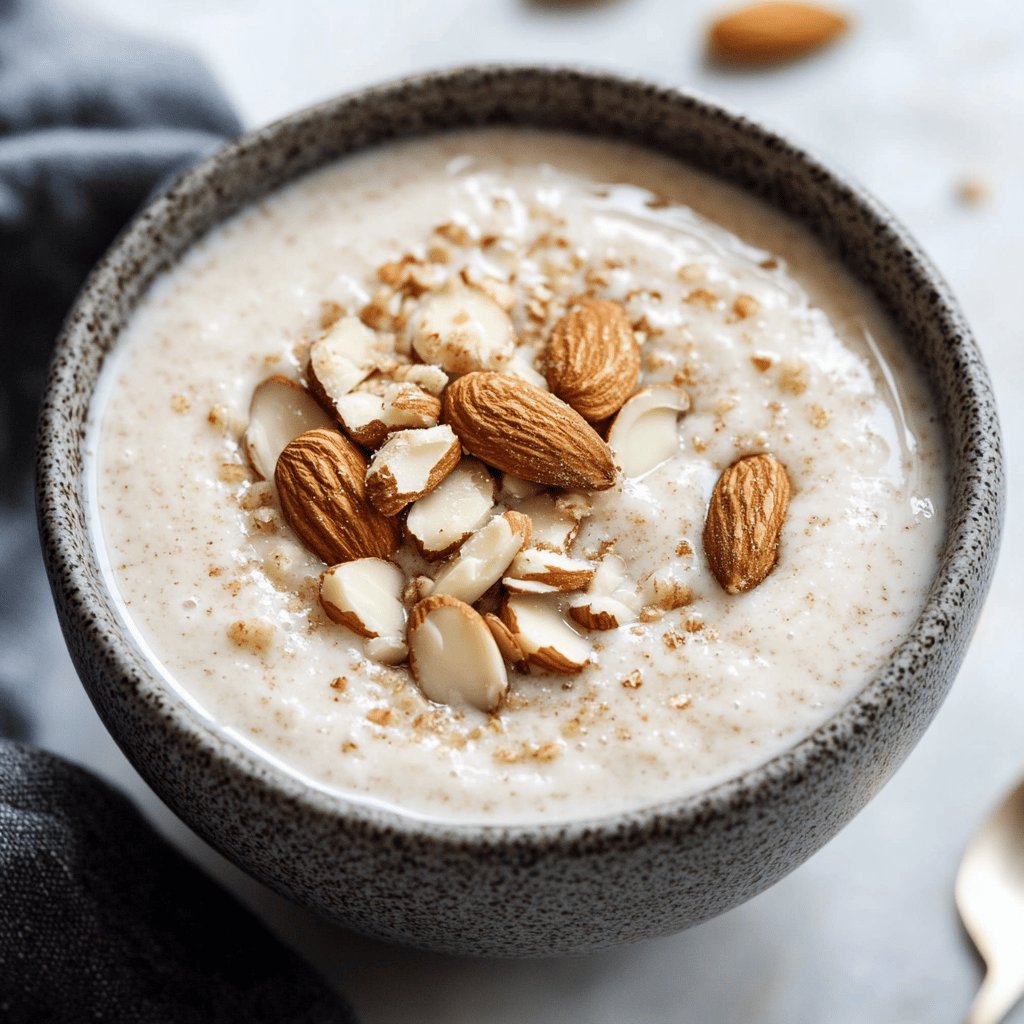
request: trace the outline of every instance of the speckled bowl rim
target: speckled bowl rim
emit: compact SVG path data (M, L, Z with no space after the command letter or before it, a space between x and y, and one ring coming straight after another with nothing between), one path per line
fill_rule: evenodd
M926 666L943 640L961 589L974 577L978 553L998 547L1002 513L959 517L950 534L924 607L912 630L884 666L860 692L804 739L759 765L699 793L592 818L528 823L464 822L430 818L316 789L215 729L153 673L111 604L83 516L72 532L54 511L67 501L83 503L82 480L73 489L51 469L61 464L60 451L82 445L84 424L68 421L62 407L76 386L75 357L91 342L81 326L93 314L92 293L107 275L117 274L119 261L139 235L149 231L167 193L198 187L247 148L269 146L285 126L317 120L345 105L386 100L389 93L412 89L428 90L443 81L471 74L579 76L593 84L607 83L690 104L740 136L777 147L810 169L816 178L842 191L872 220L889 245L914 262L916 271L934 290L945 336L958 346L978 415L972 426L975 460L986 472L951 472L949 508L981 509L995 486L1001 504L1003 492L1000 431L988 377L967 325L944 280L905 229L873 196L818 158L743 115L695 93L605 71L558 65L474 65L406 77L328 100L244 134L181 176L136 216L92 273L66 322L51 369L40 421L38 498L42 537L52 580L62 580L64 605L81 622L103 618L107 630L92 632L105 663L119 668L122 683L136 677L149 683L144 693L136 688L132 696L173 726L206 757L226 760L258 786L276 792L301 809L363 823L394 835L414 835L440 844L455 843L462 850L506 845L601 844L603 838L641 840L662 822L684 827L738 812L756 791L794 785L817 765L835 760L838 743L855 743L860 721L867 712L883 715ZM106 606L98 610L89 595L97 580ZM93 556L86 562L77 558L76 542ZM136 765L159 794L160 781ZM598 133L580 126L580 134L599 137ZM987 578L973 584L985 590Z

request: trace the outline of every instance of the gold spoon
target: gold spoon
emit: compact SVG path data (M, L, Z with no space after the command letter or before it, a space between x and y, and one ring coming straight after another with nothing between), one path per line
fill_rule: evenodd
M966 929L986 964L986 974L967 1018L967 1024L999 1024L1024 994L1024 785L1023 781L999 806L974 836L963 856L956 880L955 895L959 913Z

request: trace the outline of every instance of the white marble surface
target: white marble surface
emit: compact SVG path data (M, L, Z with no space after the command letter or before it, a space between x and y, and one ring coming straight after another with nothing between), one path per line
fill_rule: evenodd
M1013 520L1024 463L1024 362L1021 333L1021 242L1024 237L1024 6L1000 0L845 0L856 30L836 49L784 70L733 74L705 65L701 55L702 28L716 8L715 0L612 0L557 7L527 0L393 0L368 4L345 0L76 0L79 5L127 26L176 38L202 51L250 125L262 122L328 95L415 70L486 60L573 62L612 68L705 92L790 134L861 180L905 221L950 280L973 323L994 377L1003 416L1012 485L1007 533L994 590L958 684L924 740L884 792L833 842L774 889L715 921L677 936L582 959L515 963L462 960L411 952L338 931L269 894L199 843L150 793L107 736L75 680L54 620L39 625L41 640L32 656L48 686L42 744L89 765L130 791L163 829L230 885L289 942L309 956L353 1002L367 1024L494 1022L700 1022L898 1024L961 1020L981 972L957 921L950 892L959 854L976 822L1023 769L1024 690L1017 675L1024 651L1020 624L1024 532ZM973 207L956 202L957 182L978 175L992 187L988 202ZM41 588L20 598L47 604Z

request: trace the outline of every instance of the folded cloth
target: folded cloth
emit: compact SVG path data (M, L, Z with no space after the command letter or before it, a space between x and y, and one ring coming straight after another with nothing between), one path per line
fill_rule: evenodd
M39 0L0 0L0 462L10 483L14 469L23 476L30 462L38 396L52 341L82 280L119 230L156 185L238 131L238 121L208 73L194 56L172 47L143 40L102 27Z
M38 0L0 0L0 480L0 735L33 736L40 701L60 701L60 686L75 685L71 677L51 683L38 677L47 662L40 657L56 634L26 490L40 386L53 339L79 285L123 224L157 185L238 130L237 120L204 68L187 53L101 28ZM228 1024L347 1024L352 1013L303 962L270 935L254 917L159 838L125 799L85 771L28 746L0 740L0 1020L8 1024L70 1024L78 1021Z
M167 1024L351 1024L355 1019L319 978L293 954L277 943L251 914L159 838L126 799L86 771L27 746L0 741L0 1019L9 1024L69 1024L86 1021Z

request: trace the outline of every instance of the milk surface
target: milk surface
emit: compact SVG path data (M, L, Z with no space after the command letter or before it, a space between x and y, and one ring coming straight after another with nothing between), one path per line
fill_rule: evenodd
M495 129L404 143L363 154L313 174L238 215L194 247L140 304L95 393L88 447L89 497L97 548L126 620L172 690L193 703L217 728L318 787L429 818L500 823L584 819L690 795L763 762L803 738L858 693L911 627L934 574L944 531L946 486L941 434L926 392L871 299L804 231L745 195L670 161L624 144L530 131ZM595 662L578 675L512 674L510 701L496 715L432 705L404 669L375 664L356 635L324 618L315 594L322 563L303 549L280 518L272 493L245 468L240 441L253 388L271 373L300 377L308 345L331 314L358 312L376 295L381 264L434 250L436 274L468 273L507 281L517 296L512 318L527 350L540 347L570 297L586 292L621 302L641 331L644 384L676 381L689 392L693 408L680 422L678 453L646 475L598 494L572 551L579 556L613 548L637 582L664 571L692 588L693 602L653 620L594 634ZM708 498L721 470L742 454L773 452L788 468L793 494L775 570L749 594L725 594L709 571L700 540Z

